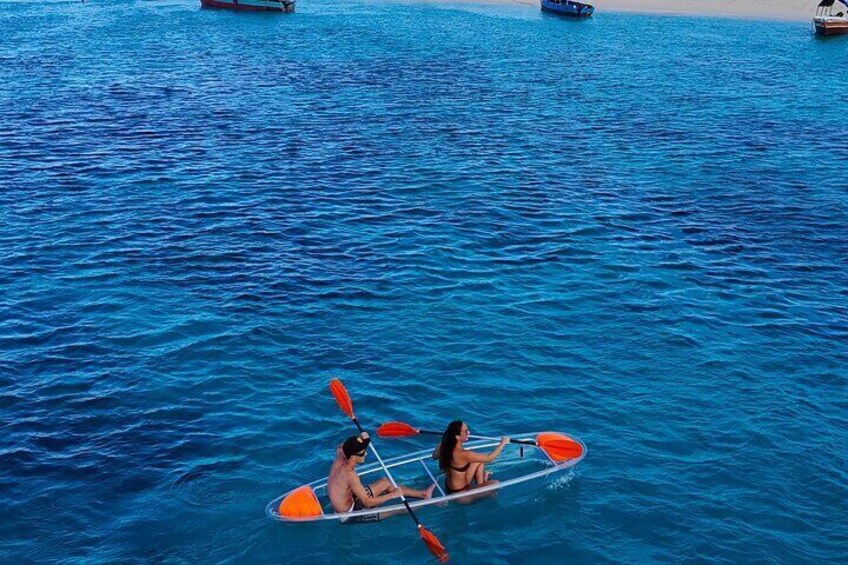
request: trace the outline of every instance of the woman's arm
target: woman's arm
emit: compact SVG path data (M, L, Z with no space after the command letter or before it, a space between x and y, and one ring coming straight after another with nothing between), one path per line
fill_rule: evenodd
M481 454L470 450L463 450L460 455L461 462L470 463L478 462L483 463L488 463L494 461L499 455L507 443L509 443L509 438L503 437L500 443L493 451L486 455Z

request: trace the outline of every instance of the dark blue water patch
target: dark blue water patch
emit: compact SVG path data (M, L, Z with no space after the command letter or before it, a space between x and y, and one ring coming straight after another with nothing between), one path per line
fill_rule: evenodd
M200 10L195 0L5 3L0 22L0 327L0 494L7 512L0 528L3 561L280 561L423 562L429 559L404 518L367 529L281 526L263 516L266 501L327 471L334 446L353 431L325 391L330 377L343 377L368 428L393 418L436 429L458 416L485 434L556 429L583 437L591 452L572 478L515 499L421 514L460 562L533 563L566 555L575 562L665 561L838 562L847 560L842 516L847 512L845 385L848 280L843 121L841 76L831 62L844 56L846 43L813 41L805 24L598 14L589 22L564 22L524 5L496 6L304 2L293 17ZM398 455L430 444L411 440L379 443L384 455Z

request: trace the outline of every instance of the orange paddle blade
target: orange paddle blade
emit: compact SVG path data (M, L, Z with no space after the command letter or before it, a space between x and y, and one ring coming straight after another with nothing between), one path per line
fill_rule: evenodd
M278 509L279 514L286 517L314 517L323 515L323 510L312 488L308 485L304 485L293 491L280 502Z
M536 440L540 448L544 450L554 461L561 462L580 457L583 452L583 447L579 443L564 435L550 432L546 432L538 435Z
M418 435L419 431L406 423L400 422L387 422L380 426L377 431L378 437L385 438L389 438L410 437Z
M338 379L332 379L330 383L330 390L340 408L352 419L354 418L353 405L350 397L342 382Z
M434 534L422 526L420 526L419 529L421 538L425 543L432 554L442 563L447 563L449 559L449 555L446 549Z

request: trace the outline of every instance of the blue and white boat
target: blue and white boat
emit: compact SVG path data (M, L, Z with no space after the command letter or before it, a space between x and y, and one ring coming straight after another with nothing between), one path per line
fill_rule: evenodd
M567 0L541 0L541 10L547 11L567 16L576 17L590 17L593 13L595 9L593 5Z

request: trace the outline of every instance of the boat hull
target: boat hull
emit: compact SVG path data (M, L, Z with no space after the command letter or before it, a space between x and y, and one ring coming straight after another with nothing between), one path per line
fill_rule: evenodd
M541 9L544 11L570 17L583 18L590 17L594 11L594 6L587 4L565 0L556 1L550 0L541 0Z
M813 21L816 33L824 36L848 34L848 18L829 18L815 18Z
M265 11L291 13L295 12L295 2L291 0L201 0L201 6L207 8L226 9L244 11Z
M575 436L564 436L580 446L580 456L559 462L553 460L538 447L509 444L511 455L503 453L497 462L487 466L493 469L501 482L496 484L450 494L445 493L440 482L436 481L438 492L431 499L410 499L409 504L413 509L436 505L443 505L451 501L471 500L493 494L501 489L544 479L572 468L586 456L586 445ZM282 516L278 509L281 502L289 496L303 487L299 487L272 500L266 507L266 514L269 518L286 523L316 522L337 520L347 524L367 523L406 513L404 505L399 503L344 513L334 512L328 503L326 491L327 479L320 479L304 485L315 493L316 499L324 508L324 512L310 516ZM427 474L414 480L419 481L426 477L434 481L439 473L438 469L427 470L428 464L434 464L431 457L432 448L408 455L385 460L386 465L391 469L393 474L400 473L399 483L405 481L404 471L411 468L420 470L422 464ZM362 466L357 472L365 484L383 473L379 463ZM473 441L465 444L466 449L487 450L497 446L497 442ZM508 467L518 464L529 464L533 469L526 469L517 476L509 478ZM528 440L538 434L526 434Z

